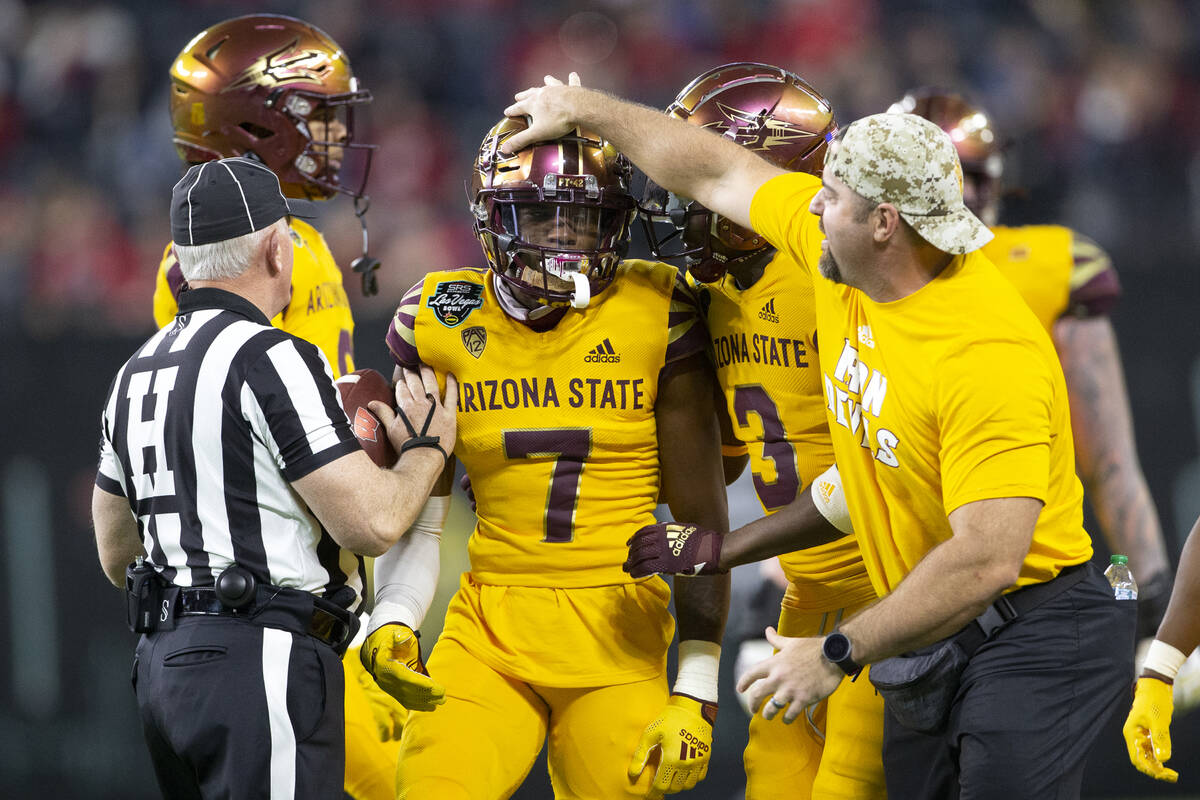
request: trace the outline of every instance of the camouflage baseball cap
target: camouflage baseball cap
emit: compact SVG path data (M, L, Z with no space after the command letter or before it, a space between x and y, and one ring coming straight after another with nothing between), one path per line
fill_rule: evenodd
M962 196L963 174L957 151L948 135L934 123L912 114L883 113L868 116L851 123L831 145L826 155L825 168L853 190L873 203L889 203L896 206L901 216L927 241L942 251L959 255L977 249L993 238L991 231L964 205Z

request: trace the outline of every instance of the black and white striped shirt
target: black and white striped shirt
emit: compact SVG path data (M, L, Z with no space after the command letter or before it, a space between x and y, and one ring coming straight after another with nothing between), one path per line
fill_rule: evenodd
M129 498L150 561L169 580L179 586L212 586L216 575L234 561L252 571L260 581L314 592L355 611L360 603L365 574L362 559L337 545L289 484L359 447L339 402L328 363L316 346L275 328L253 304L236 294L202 287L181 294L177 319L149 339L119 371L110 389L103 416L102 449L97 484L103 490Z

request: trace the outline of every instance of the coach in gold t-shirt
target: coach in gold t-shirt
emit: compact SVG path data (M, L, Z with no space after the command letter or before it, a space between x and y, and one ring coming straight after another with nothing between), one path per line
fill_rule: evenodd
M1080 484L1075 476L1065 381L1051 341L1012 287L978 250L992 235L962 204L962 169L950 138L932 123L911 115L877 115L854 122L831 145L822 180L778 168L720 137L641 107L577 87L552 85L522 92L506 113L532 116L529 140L551 138L567 124L595 127L660 185L756 231L814 275L817 334L827 414L850 517L879 600L824 639L769 636L780 652L742 678L765 717L792 720L863 665L923 647L964 630L990 609L1007 620L974 652L962 675L947 724L937 736L919 735L886 720L885 768L890 796L1077 797L1085 753L1100 726L1122 698L1131 676L1134 603L1116 603L1106 582L1088 563L1092 547L1082 525ZM719 537L691 536L706 539L700 570L726 566ZM793 505L812 507L812 495L803 495ZM801 519L783 510L769 520Z

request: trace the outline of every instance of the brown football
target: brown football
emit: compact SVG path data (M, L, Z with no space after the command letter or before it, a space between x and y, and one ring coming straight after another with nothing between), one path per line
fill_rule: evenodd
M342 406L362 447L374 462L381 467L392 467L399 457L389 440L381 421L369 410L368 403L376 399L395 409L395 401L393 389L387 379L375 369L364 368L345 375L336 381Z

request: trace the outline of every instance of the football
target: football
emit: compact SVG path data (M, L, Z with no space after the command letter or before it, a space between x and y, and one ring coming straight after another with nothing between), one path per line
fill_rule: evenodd
M369 410L368 403L374 400L384 402L390 407L395 408L394 392L388 380L375 369L364 368L345 375L336 381L342 406L362 447L374 462L381 467L392 467L399 457L389 440L381 421Z

